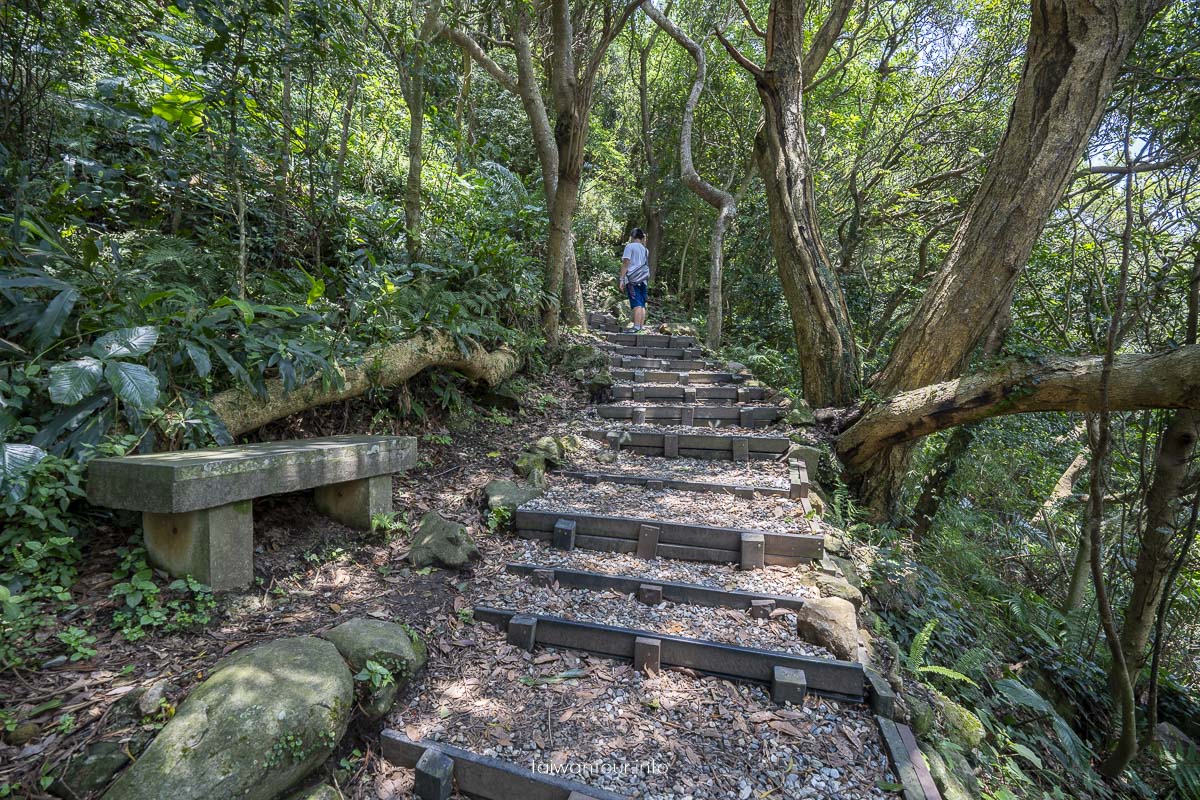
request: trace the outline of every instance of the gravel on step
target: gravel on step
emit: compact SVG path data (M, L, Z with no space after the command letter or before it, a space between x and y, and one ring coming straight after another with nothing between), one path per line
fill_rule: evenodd
M637 407L662 406L662 405L677 406L690 405L697 408L726 407L732 407L752 409L761 408L780 408L776 404L761 402L749 402L739 403L733 400L705 400L690 404L684 404L680 398L649 398L645 400L614 400L601 404L608 406Z
M556 567L614 575L635 576L650 582L658 581L694 584L730 591L740 591L808 598L820 596L815 584L816 570L807 566L793 567L769 565L759 570L741 570L729 565L666 559L642 560L631 554L611 553L581 549L570 551L559 550L539 541L511 539L501 545L497 557L507 562L530 563L545 567Z
M589 415L606 429L634 433L669 434L687 435L708 434L754 438L786 438L782 431L775 432L760 428L752 429L735 426L727 426L707 425L712 420L696 420L697 424L692 426L635 424L625 421L599 418L594 410L589 410Z
M808 534L811 529L800 504L780 496L763 496L752 499L739 498L733 495L672 490L652 491L640 486L609 483L587 484L579 481L557 478L545 494L522 505L522 509L541 511L573 511L578 513L658 520L719 527Z
M648 606L637 601L635 597L613 591L591 591L579 588L537 586L523 577L499 572L485 590L488 605L533 614L558 616L573 620L650 631L655 633L723 643L731 645L830 659L835 658L827 649L797 638L795 613L783 608L769 619L752 619L746 610L664 602L655 606Z
M563 469L586 472L643 476L658 479L663 478L729 485L786 488L790 485L787 465L783 462L756 460L746 462L685 458L666 459L659 457L642 455L626 450L619 451L617 460L613 463L605 463L595 460L596 454L612 452L605 444L595 440L582 440L579 450L569 455L563 465Z
M865 706L842 705L811 696L800 706L780 708L771 703L762 687L737 684L683 670L668 669L655 676L643 676L623 662L542 648L531 654L513 647L490 625L475 624L447 631L431 650L430 662L389 716L387 724L412 738L438 741L626 795L661 800L724 800L756 797L878 799L889 797L876 784L893 781L874 722Z

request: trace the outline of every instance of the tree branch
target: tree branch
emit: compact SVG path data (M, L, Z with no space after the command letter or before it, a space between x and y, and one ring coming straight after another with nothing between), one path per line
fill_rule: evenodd
M831 10L814 37L811 45L802 62L802 74L806 84L815 77L844 28L846 20L854 4L854 0L834 0Z
M737 3L740 8L747 23L752 32L761 38L766 38L766 32L760 28L754 19L750 10L745 0L737 0Z
M714 33L718 39L733 59L759 81L763 78L763 70L733 45L724 35L720 29L715 29Z
M440 23L436 32L457 46L485 70L502 88L514 94L519 94L517 81L501 66L491 58L473 38L463 30Z
M1048 356L1036 362L1018 361L992 371L903 392L871 407L838 438L837 450L844 463L852 467L862 465L889 449L947 428L992 417L1027 412L1054 411L1096 412L1100 409L1103 360L1100 356L1078 357ZM1163 408L1200 408L1200 345L1187 345L1167 352L1116 356L1112 369L1108 400L1111 410L1122 411Z

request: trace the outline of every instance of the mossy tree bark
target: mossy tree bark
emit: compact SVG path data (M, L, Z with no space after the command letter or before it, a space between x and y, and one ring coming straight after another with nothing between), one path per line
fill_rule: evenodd
M315 381L288 392L279 378L266 381L266 397L262 398L243 388L227 390L216 395L209 404L234 437L253 431L272 421L316 407L360 396L373 389L400 385L424 369L435 366L458 370L471 379L495 386L515 372L520 362L516 354L505 348L489 351L477 345L464 355L451 336L442 332L433 332L368 351L360 364L341 370L342 385L338 387Z

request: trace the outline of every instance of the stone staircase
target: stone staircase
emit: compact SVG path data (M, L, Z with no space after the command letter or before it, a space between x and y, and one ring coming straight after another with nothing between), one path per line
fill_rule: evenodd
M406 729L384 731L381 751L391 763L414 768L415 797L444 799L453 789L475 797L580 800L591 798L885 798L928 800L939 796L909 729L892 721L896 698L860 643L854 598L822 596L822 582L842 574L825 552L824 535L809 503L809 463L790 458L791 440L767 428L781 415L747 374L721 371L689 336L672 333L621 334L610 315L589 314L589 326L611 358L614 402L594 406L545 493L515 510L509 564L479 579L485 601L472 609L478 635L462 646L496 661L484 671L450 668L425 678L427 686L462 704L421 696L400 711ZM473 741L449 721L488 730L487 747L462 747Z

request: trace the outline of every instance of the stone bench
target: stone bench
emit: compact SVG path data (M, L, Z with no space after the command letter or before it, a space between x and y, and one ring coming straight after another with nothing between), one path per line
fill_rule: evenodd
M96 505L142 512L145 543L151 562L175 576L188 574L218 591L248 587L253 579L253 534L252 499L264 496L313 489L318 510L350 527L370 529L373 515L392 511L392 474L412 467L416 460L416 440L412 437L343 435L333 437L98 459L89 463L87 484L88 500Z

